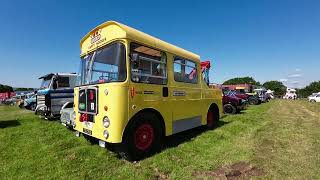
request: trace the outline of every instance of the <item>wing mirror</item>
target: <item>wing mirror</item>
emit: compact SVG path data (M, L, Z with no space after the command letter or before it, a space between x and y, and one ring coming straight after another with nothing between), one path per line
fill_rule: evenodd
M131 53L131 61L134 62L138 61L139 59L139 54L137 53Z
M132 67L133 69L137 69L139 66L139 54L137 53L131 53L131 57Z

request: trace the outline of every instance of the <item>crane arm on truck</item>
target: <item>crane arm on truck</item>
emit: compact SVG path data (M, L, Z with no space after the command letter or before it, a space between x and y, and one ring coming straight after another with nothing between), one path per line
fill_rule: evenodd
M209 71L211 67L210 61L204 61L200 63L201 69L201 73L203 74L205 82L209 85ZM193 79L195 76L197 72L196 69L194 69L190 72L189 77L189 79Z
M201 70L203 74L205 82L206 82L208 86L209 84L209 71L211 67L210 61L204 61L200 63L201 67Z

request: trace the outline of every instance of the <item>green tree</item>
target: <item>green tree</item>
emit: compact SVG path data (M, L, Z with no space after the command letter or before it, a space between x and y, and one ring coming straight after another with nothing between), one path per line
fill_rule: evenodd
M14 90L19 91L33 91L35 89L31 88L17 88Z
M273 90L275 95L277 96L281 96L286 92L286 88L288 88L284 85L282 84L284 83L277 81L268 81L264 83L263 86L264 87L267 89Z
M3 92L13 92L13 88L10 86L0 84L0 93Z
M228 80L223 83L223 85L227 85L242 84L250 84L258 86L262 85L260 83L260 82L255 81L252 77L236 77L238 78L233 78Z
M320 92L320 81L316 81L309 84L309 85L304 88L300 89L298 89L297 94L301 97L306 97L312 94L313 93Z

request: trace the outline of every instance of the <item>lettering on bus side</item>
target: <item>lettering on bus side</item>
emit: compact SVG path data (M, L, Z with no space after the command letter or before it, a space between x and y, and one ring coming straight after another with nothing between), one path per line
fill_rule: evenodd
M184 91L173 91L173 96L185 96L186 94L186 92Z
M154 91L144 91L144 94L154 94Z

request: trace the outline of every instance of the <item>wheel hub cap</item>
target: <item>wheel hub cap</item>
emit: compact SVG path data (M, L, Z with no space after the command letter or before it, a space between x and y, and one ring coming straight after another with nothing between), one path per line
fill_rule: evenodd
M135 145L137 149L144 150L148 149L152 143L154 138L154 131L151 125L149 124L143 124L137 128L135 132L134 141L135 139Z

